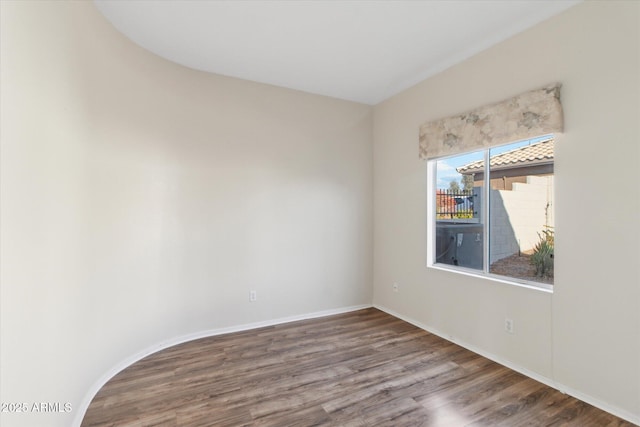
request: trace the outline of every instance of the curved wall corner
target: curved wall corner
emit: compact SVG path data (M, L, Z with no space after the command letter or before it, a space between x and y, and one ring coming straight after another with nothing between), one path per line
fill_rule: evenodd
M372 112L369 106L198 72L166 61L131 43L106 21L91 2L1 2L1 204L1 392L3 401L72 403L71 413L1 414L0 424L70 426L90 389L113 368L164 343L202 331L216 331L372 303ZM258 301L249 302L249 291L257 290Z

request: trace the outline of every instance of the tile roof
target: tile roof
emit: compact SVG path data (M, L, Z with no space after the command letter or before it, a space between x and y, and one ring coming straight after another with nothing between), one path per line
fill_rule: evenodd
M554 139L549 139L526 146L515 149L490 157L490 167L497 169L504 169L512 167L521 167L536 164L546 163L554 159ZM457 168L457 171L462 174L466 174L481 171L484 167L484 160L479 160L467 164Z

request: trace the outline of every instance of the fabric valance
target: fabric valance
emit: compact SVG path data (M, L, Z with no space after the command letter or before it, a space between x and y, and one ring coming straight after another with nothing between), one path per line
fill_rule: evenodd
M501 102L481 107L462 114L428 122L420 126L419 143L419 154L421 159L429 159L452 155L525 139L551 133L563 132L563 113L560 98L561 83L556 83L540 89L530 91Z

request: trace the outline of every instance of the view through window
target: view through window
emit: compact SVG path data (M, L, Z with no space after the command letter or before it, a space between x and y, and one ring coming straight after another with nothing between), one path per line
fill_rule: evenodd
M434 219L433 264L474 270L480 273L500 276L517 281L532 282L548 289L553 283L554 249L554 141L552 135L432 161L435 165Z

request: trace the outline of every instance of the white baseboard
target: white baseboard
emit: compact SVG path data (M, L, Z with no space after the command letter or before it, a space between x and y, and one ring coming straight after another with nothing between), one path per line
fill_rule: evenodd
M445 334L435 329L413 319L409 318L383 306L377 304L373 304L374 307L391 315L412 324L417 327L467 349L482 356L553 388L565 394L569 395L600 409L632 423L640 425L640 415L632 413L609 404L598 399L553 380L509 361Z
M113 377L127 367L140 360L152 354L164 349L187 342L202 338L254 329L297 321L323 317L355 311L372 307L371 304L345 307L298 315L252 323L229 327L202 331L186 335L173 338L151 346L127 358L114 366L102 375L93 385L88 391L78 408L72 425L75 427L80 427L86 412L91 402L102 387Z

